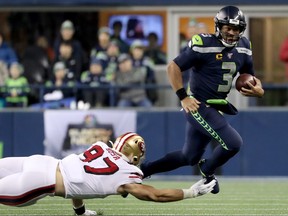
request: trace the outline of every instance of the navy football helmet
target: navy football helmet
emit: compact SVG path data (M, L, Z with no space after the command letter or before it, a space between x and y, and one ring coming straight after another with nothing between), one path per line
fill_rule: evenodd
M234 6L225 6L217 13L214 19L215 25L215 33L216 37L220 39L223 45L227 47L232 47L236 45L239 40L243 35L246 28L247 23L246 23L244 14L243 13L240 9ZM226 34L221 31L223 25L228 25L234 27L238 27L240 32L239 31L239 35L235 35L232 40L227 40L227 32Z

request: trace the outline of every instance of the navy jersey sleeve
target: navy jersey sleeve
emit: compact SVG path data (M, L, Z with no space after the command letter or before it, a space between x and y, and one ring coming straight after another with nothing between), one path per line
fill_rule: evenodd
M239 46L243 47L243 48L242 52L246 54L245 57L245 62L241 68L239 69L239 73L242 74L242 73L246 73L250 74L254 76L255 74L254 70L252 54L251 45L250 41L247 38L243 37L242 37L239 42ZM238 51L241 52L240 48Z
M187 70L191 68L193 65L193 59L196 57L192 55L194 54L193 51L189 48L187 48L187 49L175 58L173 61L178 65L182 72Z
M193 47L198 40L202 41L201 37L199 35L195 35L189 42L187 47L184 50L183 48L183 52L174 59L174 62L178 65L182 72L187 70L194 66L198 63L200 63L201 59L198 52L193 51Z

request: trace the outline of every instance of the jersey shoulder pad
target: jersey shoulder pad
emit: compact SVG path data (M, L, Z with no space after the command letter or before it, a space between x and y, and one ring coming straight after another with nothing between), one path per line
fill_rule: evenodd
M240 42L239 40L240 43L238 44L248 49L252 49L251 41L250 41L245 37L241 37Z
M200 33L202 34L198 34L194 35L189 43L189 47L196 46L206 46L210 44L211 44L211 40L213 40L213 35L204 33Z
M198 35L194 35L192 38L191 43L192 41L192 46L195 45L202 46L203 45L203 41L200 35L196 34Z

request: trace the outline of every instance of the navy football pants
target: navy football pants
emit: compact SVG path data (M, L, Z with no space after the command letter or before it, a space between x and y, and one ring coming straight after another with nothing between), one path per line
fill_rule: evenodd
M182 150L169 153L162 158L153 162L144 163L141 167L145 177L157 173L173 170L183 166L191 165L192 166L198 163L211 139L216 139L219 144L214 150L210 158L206 158L206 161L201 168L204 173L208 175L213 174L216 168L224 164L239 151L243 142L241 137L237 131L229 124L223 115L213 108L208 107L203 103L201 103L197 113L194 114L183 112L187 120L185 142Z

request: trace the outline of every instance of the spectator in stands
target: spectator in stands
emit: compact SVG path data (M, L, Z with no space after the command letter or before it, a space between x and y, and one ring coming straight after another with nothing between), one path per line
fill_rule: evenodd
M111 40L116 40L118 42L120 51L122 53L128 53L129 51L129 47L130 47L128 43L123 39L121 37L121 33L123 26L123 25L121 21L118 20L114 22L112 26L112 30L113 32L111 36Z
M53 103L47 103L45 107L48 108L52 108L69 107L71 102L74 100L74 92L72 87L76 86L73 80L69 80L67 77L67 69L64 62L58 61L60 62L56 62L53 66L53 71L54 75L52 79L47 81L45 84L46 87L48 87L44 95L44 100L47 102L55 102Z
M65 63L65 65L67 69L66 77L68 80L75 81L80 81L80 78L82 70L82 61L79 55L78 55L74 52L72 43L67 41L62 41L59 48L59 55L60 56L56 57L55 63L60 61Z
M75 39L74 37L75 33L75 29L74 24L69 20L67 20L63 22L60 29L60 34L56 39L54 43L54 49L56 62L60 55L60 46L62 43L63 42L67 42L71 44L73 52L73 57L74 55L76 59L80 59L82 63L81 64L81 71L84 69L82 68L88 61L87 57L82 47L82 45L79 40ZM80 74L78 74L79 76L78 78L80 79Z
M9 75L8 68L9 68L11 64L16 63L18 62L18 58L14 49L6 42L4 38L4 34L0 31L0 86L2 86L5 84L5 80L7 79Z
M0 87L3 87L5 84L6 79L9 77L9 74L7 66L5 63L0 61ZM5 105L5 98L4 98L2 90L0 92L0 108L3 108Z
M18 58L14 49L6 42L5 41L4 36L2 32L0 32L0 61L5 63L6 64L8 68L14 63L16 63L18 62Z
M44 84L47 79L48 79L49 71L52 61L54 57L54 53L53 49L49 45L47 38L44 36L37 36L35 43L33 40L32 44L27 47L24 52L21 61L24 67L25 76L28 80L30 84Z
M5 80L9 77L9 73L8 68L6 63L2 61L0 61L0 86L3 86L5 84Z
M39 85L37 84L43 85L49 78L50 69L52 61L54 57L54 52L53 47L49 46L48 39L43 35L39 35L35 37L31 37L29 41L29 45L25 49L22 54L21 58L21 62L24 68L24 75L27 79L30 85ZM27 105L38 103L41 97L39 93L39 88L31 88L28 98L29 104Z
M15 62L10 65L9 72L9 77L5 82L5 86L3 90L6 102L6 107L26 107L28 103L28 98L27 96L29 92L29 88L27 79L23 76L23 66L20 64Z
M90 54L90 58L92 58L96 57L97 53L102 52L106 52L108 47L110 43L110 29L107 27L101 27L98 32L97 43L93 49L91 50Z
M48 59L48 62L51 63L52 63L55 58L55 55L54 50L52 46L50 46L49 42L46 36L43 35L39 35L36 40L36 45L44 50L45 53Z
M126 28L126 32L127 38L134 39L143 39L145 38L144 33L143 25L143 21L142 21L136 17L130 17L127 22Z
M144 55L144 48L145 50L144 44L140 41L142 40L134 40L131 45L130 47L130 51L133 62L133 67L138 68L142 68L140 69L146 70L146 74L147 74L145 82L147 84L157 84L154 67L156 67L155 66L152 60L148 57ZM157 90L154 88L147 88L146 91L148 97L154 105L158 98Z
M89 70L82 73L81 78L81 83L90 87L98 87L102 85L106 85L110 83L106 80L106 78L105 73L104 73L101 60L97 59L95 57L91 59L90 64ZM92 107L100 107L105 106L107 105L107 101L109 90L108 88L105 88L101 89L85 89L81 92L83 92L83 98L85 103L89 103L91 108Z
M113 81L115 77L115 73L117 69L118 65L117 59L120 54L119 45L117 41L113 40L112 40L107 48L106 52L104 51L98 52L98 55L97 53L96 58L101 60L103 64L103 68L107 81L111 82L112 81Z
M154 63L151 58L148 57L144 55L145 46L144 45L141 40L134 40L131 45L130 48L130 53L132 57L133 61L133 66L137 67L146 66L151 68L152 70L154 67Z
M280 50L279 56L281 61L283 61L285 64L286 69L285 76L286 80L288 80L288 34L287 36L281 45Z
M158 43L158 35L154 32L152 32L147 35L148 44L145 51L145 56L147 56L151 58L153 60L154 64L166 64L166 55L161 49L161 48Z
M130 55L126 54L121 54L118 59L119 69L120 70L116 72L116 76L115 80L116 84L126 86L119 89L119 94L118 107L130 107L134 106L139 107L152 107L152 102L148 99L145 88L138 87L141 86L145 87L146 74L148 72L142 68L137 68L133 67L133 63Z

